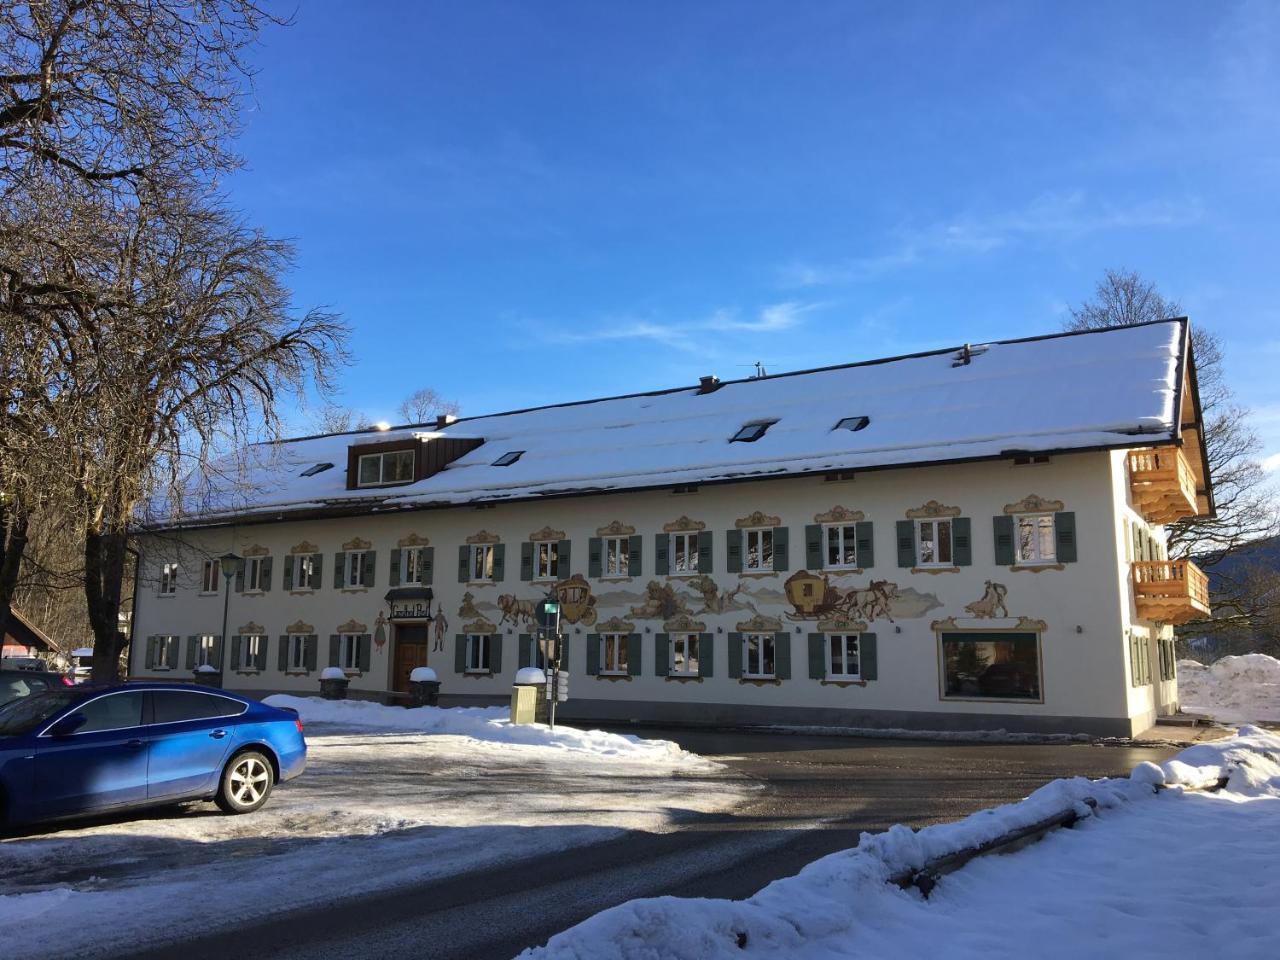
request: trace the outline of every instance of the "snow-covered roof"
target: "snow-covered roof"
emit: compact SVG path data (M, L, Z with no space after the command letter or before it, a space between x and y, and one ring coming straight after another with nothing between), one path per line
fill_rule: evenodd
M1171 320L1108 330L997 342L887 359L722 383L708 393L696 386L465 418L439 428L418 426L301 438L253 448L235 471L225 463L197 503L186 507L184 524L320 510L347 512L442 506L745 479L1010 456L1011 451L1055 452L1148 445L1177 440L1186 320ZM483 438L483 443L425 479L395 487L346 489L347 454L351 445L414 438ZM774 421L755 442L730 442L745 424ZM868 417L863 429L837 428L839 420ZM516 450L524 452L506 467L493 464ZM324 462L335 466L306 477L303 473Z

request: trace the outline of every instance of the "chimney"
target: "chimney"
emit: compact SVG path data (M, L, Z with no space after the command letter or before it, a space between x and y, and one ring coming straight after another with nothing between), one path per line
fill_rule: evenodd
M707 375L700 377L697 394L707 394L715 391L720 385L720 381L718 377L714 375Z
M436 418L436 430L441 430L457 421L458 417L452 414L439 414Z

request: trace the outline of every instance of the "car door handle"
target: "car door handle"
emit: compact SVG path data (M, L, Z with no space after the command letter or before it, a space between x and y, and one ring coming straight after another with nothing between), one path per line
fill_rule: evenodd
M144 741L140 739L131 739L126 742L127 746L131 748L140 748L144 745Z
M210 733L210 737L216 739L223 739L226 735L226 731L223 729L216 729Z

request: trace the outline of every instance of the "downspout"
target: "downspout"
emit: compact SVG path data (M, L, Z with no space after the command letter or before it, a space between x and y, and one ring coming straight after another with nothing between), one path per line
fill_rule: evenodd
M141 562L141 554L139 550L126 544L126 553L133 556L135 565L130 609L129 632L129 651L128 660L129 668L126 672L126 681L132 672L134 644L134 635L136 628L136 618Z

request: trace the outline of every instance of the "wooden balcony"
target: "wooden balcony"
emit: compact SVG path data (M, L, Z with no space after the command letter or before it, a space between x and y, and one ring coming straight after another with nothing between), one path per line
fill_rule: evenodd
M1196 478L1183 452L1177 447L1133 449L1127 454L1132 497L1136 509L1151 523L1166 524L1199 514Z
M1207 576L1191 561L1137 561L1132 564L1132 577L1138 615L1144 619L1166 623L1179 624L1209 616L1210 612Z

